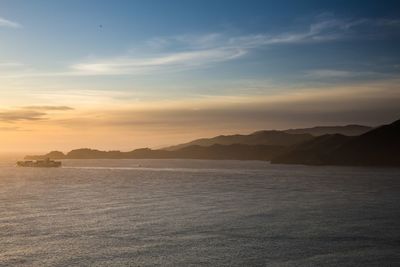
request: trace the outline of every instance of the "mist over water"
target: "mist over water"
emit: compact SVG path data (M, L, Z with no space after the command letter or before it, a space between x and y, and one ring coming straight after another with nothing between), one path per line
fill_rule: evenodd
M271 165L265 162L246 161L168 160L65 160L62 168L16 168L12 159L2 159L0 165L0 266L16 265L21 266L263 266L394 266L400 264L400 169L333 167L316 167L281 165Z

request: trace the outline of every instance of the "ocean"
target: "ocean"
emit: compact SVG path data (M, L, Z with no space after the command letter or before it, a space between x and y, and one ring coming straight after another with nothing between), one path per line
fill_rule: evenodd
M0 163L0 266L400 266L400 169L385 168L319 167L287 165L274 165L259 161L160 160L64 160L62 168L16 168L13 161L2 159Z

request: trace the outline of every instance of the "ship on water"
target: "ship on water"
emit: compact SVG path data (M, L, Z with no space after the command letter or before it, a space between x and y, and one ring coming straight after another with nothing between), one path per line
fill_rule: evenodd
M57 167L61 167L62 162L58 161L51 160L48 158L44 160L28 161L19 161L17 162L17 166L22 167L39 167L46 168Z

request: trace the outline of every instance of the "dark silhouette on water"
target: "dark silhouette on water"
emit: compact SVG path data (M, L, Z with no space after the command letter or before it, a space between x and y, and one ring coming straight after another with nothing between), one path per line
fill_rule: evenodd
M17 166L22 167L40 167L44 168L55 167L61 167L61 162L59 161L55 161L51 160L48 158L44 159L46 160L27 161L19 161L17 162Z

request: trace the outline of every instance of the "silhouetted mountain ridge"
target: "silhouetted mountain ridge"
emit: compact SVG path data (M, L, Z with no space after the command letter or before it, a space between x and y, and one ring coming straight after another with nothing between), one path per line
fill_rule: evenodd
M358 136L348 136L340 134L330 134L314 137L309 134L292 134L280 131L260 131L247 135L218 136L210 139L200 139L166 149L153 150L148 148L137 149L129 152L111 151L102 151L88 148L76 149L64 154L58 151L53 151L45 155L27 156L26 159L41 159L45 158L60 159L162 159L170 158L195 159L224 159L247 160L265 160L273 163L286 164L329 165L381 166L400 166L400 119L390 124L375 128ZM240 141L245 143L231 143Z
M339 134L349 136L357 136L365 133L373 129L372 127L352 124L353 125L337 126L318 126L309 128L305 128L293 129L284 130L284 132L292 134L306 134L304 133L310 134L314 136L320 136L330 134Z
M159 150L154 150L146 148L137 149L129 152L111 151L103 151L85 148L72 150L66 154L58 151L54 151L44 155L27 156L26 159L34 160L47 158L58 159L147 159L187 158L194 159L216 159L249 160L270 160L274 157L282 153L286 149L281 146L253 145L236 144L228 145L222 145L216 144L208 147L195 145L189 146L175 151Z
M209 146L216 144L226 145L237 144L260 145L269 145L290 146L310 140L315 136L319 136L329 134L340 134L348 136L356 136L367 132L374 128L367 126L357 125L336 126L318 126L310 128L289 129L280 131L274 130L262 130L246 135L242 134L228 135L222 135L210 138L204 138L198 139L185 143L164 148L164 150L175 150L192 145Z
M312 135L308 134L291 134L280 131L272 130L270 131L260 131L247 135L222 135L211 138L205 138L194 140L190 142L164 148L164 150L169 150L171 151L180 149L189 146L194 145L205 146L209 146L217 144L222 145L242 144L245 145L264 145L285 146L289 146L303 142L312 139Z
M400 166L400 119L392 123L376 128L359 136L349 137L334 135L321 136L307 142L298 145L286 152L276 157L271 161L274 163L324 165L342 165L365 166Z
M351 139L352 137L337 134L327 135L320 136L306 142L300 144L296 146L294 146L284 153L272 159L272 163L278 163L314 165L318 165L325 164L330 158L332 152L342 145L347 141Z

